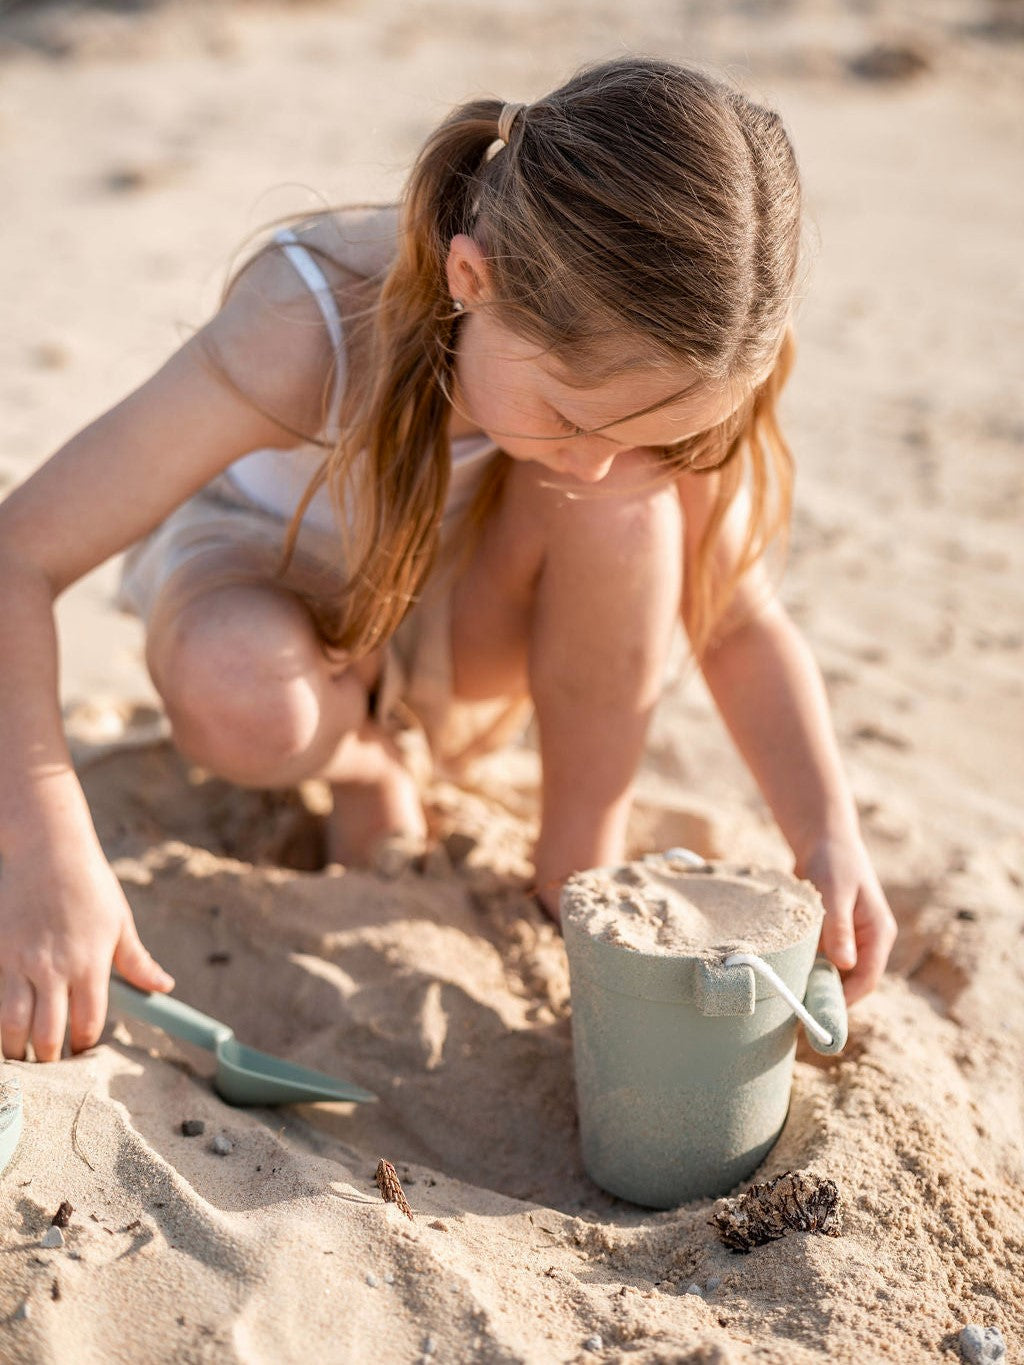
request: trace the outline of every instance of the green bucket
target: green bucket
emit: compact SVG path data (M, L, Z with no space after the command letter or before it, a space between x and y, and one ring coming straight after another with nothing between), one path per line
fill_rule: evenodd
M594 872L569 879L562 893L562 924L570 971L575 1076L583 1161L589 1176L606 1191L643 1206L666 1209L694 1199L724 1195L753 1172L777 1140L788 1113L799 1010L813 1048L828 1055L840 1052L846 1041L846 1014L839 975L826 959L815 956L824 911L813 887L777 872L708 863L685 850L674 850L621 867L596 870L598 887L641 886L653 875L660 889L677 881L683 897L725 881L740 911L749 902L750 932L691 952L644 946L580 911L595 908ZM788 894L799 900L797 924L788 942L784 924L759 953L757 914L766 904L765 877L775 898Z

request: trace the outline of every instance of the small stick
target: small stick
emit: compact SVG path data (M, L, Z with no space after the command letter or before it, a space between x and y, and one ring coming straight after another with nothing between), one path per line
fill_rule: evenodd
M81 1149L78 1141L77 1132L80 1117L91 1091L87 1091L83 1096L73 1122L71 1132L71 1141L73 1150L88 1167L91 1171L95 1172L95 1168Z
M413 1213L404 1193L396 1171L393 1165L381 1156L378 1163L375 1176L378 1187L385 1202L393 1203L412 1221Z

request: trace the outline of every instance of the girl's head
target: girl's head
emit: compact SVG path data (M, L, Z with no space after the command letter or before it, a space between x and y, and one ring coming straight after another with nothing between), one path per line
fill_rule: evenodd
M665 420L624 423L612 435L665 447L715 426L768 376L780 349L792 302L800 232L800 187L792 149L779 119L717 79L665 62L625 58L586 70L512 119L506 146L487 156L502 107L483 100L457 110L426 145L409 188L409 225L444 272L443 284L474 311L483 307L489 324L474 331L492 355L502 346L523 354L531 344L539 358L536 375L524 363L518 370L538 382L527 399L531 423L511 430L552 440L561 418L588 430L649 406ZM607 382L644 400L616 408L595 399ZM472 174L466 175L452 149L475 136L478 150ZM459 326L474 333L473 315Z
M358 450L367 449L364 496L369 506L342 642L359 650L393 630L433 559L447 484L450 399L516 458L535 459L591 483L601 478L617 450L638 445L659 447L669 470L718 466L744 448L750 455L754 509L745 560L752 562L784 519L789 455L774 423L774 399L788 364L787 328L794 291L800 231L800 188L792 149L777 114L755 104L721 80L662 60L626 58L587 68L550 95L502 120L502 101L484 98L458 107L428 140L415 164L404 195L397 258L383 282L372 325L372 363L348 394L353 419L325 473L335 486L354 475ZM688 610L698 638L708 633L711 597L706 583L689 587ZM769 465L779 477L783 513L770 520L765 512ZM743 474L735 467L721 476L719 521Z

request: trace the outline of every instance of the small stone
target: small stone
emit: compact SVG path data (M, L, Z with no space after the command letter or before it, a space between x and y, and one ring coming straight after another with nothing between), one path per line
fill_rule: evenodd
M448 1232L447 1226L440 1219L429 1222L427 1226L435 1230Z
M686 1289L686 1294L703 1297L704 1292L700 1285L693 1281Z
M721 1277L713 1276L707 1281L706 1290L709 1294L715 1292L720 1286L722 1282Z
M443 841L443 845L453 867L458 867L462 865L477 846L478 840L474 837L462 831L452 831Z
M220 1156L227 1156L233 1151L233 1143L225 1136L221 1134L217 1134L213 1138L210 1145L210 1150L214 1153Z
M379 1282L378 1277L371 1272L367 1272L365 1276L365 1282L369 1287L374 1288L378 1286Z
M395 1277L393 1273L387 1271L383 1277L385 1283L392 1286L395 1282Z
M959 1339L959 1345L962 1358L972 1365L996 1365L1006 1359L1006 1345L999 1327L987 1327L977 1324L970 1324L962 1329Z
M431 1336L427 1336L424 1340L422 1348L422 1352L425 1357L429 1357L434 1355L437 1349L437 1341Z
M600 1335L594 1334L586 1339L583 1343L583 1349L590 1352L597 1353L601 1352L603 1348L603 1341Z
M28 1300L24 1300L13 1312L12 1317L12 1321L27 1320L31 1315L31 1306Z
M68 365L70 358L70 354L66 347L59 343L50 341L38 344L32 349L31 356L33 362L39 369L61 369Z
M202 1135L205 1130L205 1122L198 1119L186 1119L181 1122L181 1133L187 1137L192 1137Z
M63 1247L64 1243L64 1236L60 1227L52 1224L41 1239L40 1246L49 1249Z

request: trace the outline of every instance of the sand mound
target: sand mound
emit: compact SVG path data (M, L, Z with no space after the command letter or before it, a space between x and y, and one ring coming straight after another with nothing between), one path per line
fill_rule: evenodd
M141 1359L302 1359L315 1342L387 1342L388 1359L414 1359L429 1336L443 1359L566 1360L591 1336L640 1360L744 1360L885 1359L878 1342L893 1341L893 1359L931 1358L968 1320L997 1321L1008 1337L1024 1329L1017 1287L1024 1237L1019 1064L1024 1025L1014 864L988 856L944 877L919 906L904 909L898 972L857 1014L844 1056L824 1060L800 1045L789 1122L757 1178L795 1169L834 1179L845 1207L840 1239L793 1234L742 1257L727 1251L708 1224L710 1201L655 1215L603 1195L581 1171L575 1136L566 968L560 939L524 895L518 870L529 826L481 796L440 787L432 810L440 833L462 824L458 869L442 855L392 881L335 868L307 873L263 863L245 836L315 826L316 814L301 797L240 794L185 768L166 744L102 756L83 774L105 845L132 900L144 939L187 987L190 1002L229 1021L244 1041L366 1085L380 1103L247 1111L225 1107L209 1088L210 1058L136 1022L120 1022L93 1053L49 1067L15 1066L26 1090L26 1136L1 1189L7 1229L0 1323L27 1301L31 1313L0 1328L21 1359L117 1359L126 1322L159 1323L159 1341L143 1340ZM412 1223L380 1200L373 1174L380 1154L395 1162L415 1215ZM41 1237L62 1199L75 1205L64 1249L41 1250ZM203 1136L184 1137L183 1119L204 1120ZM225 1157L210 1150L217 1134L233 1144Z

